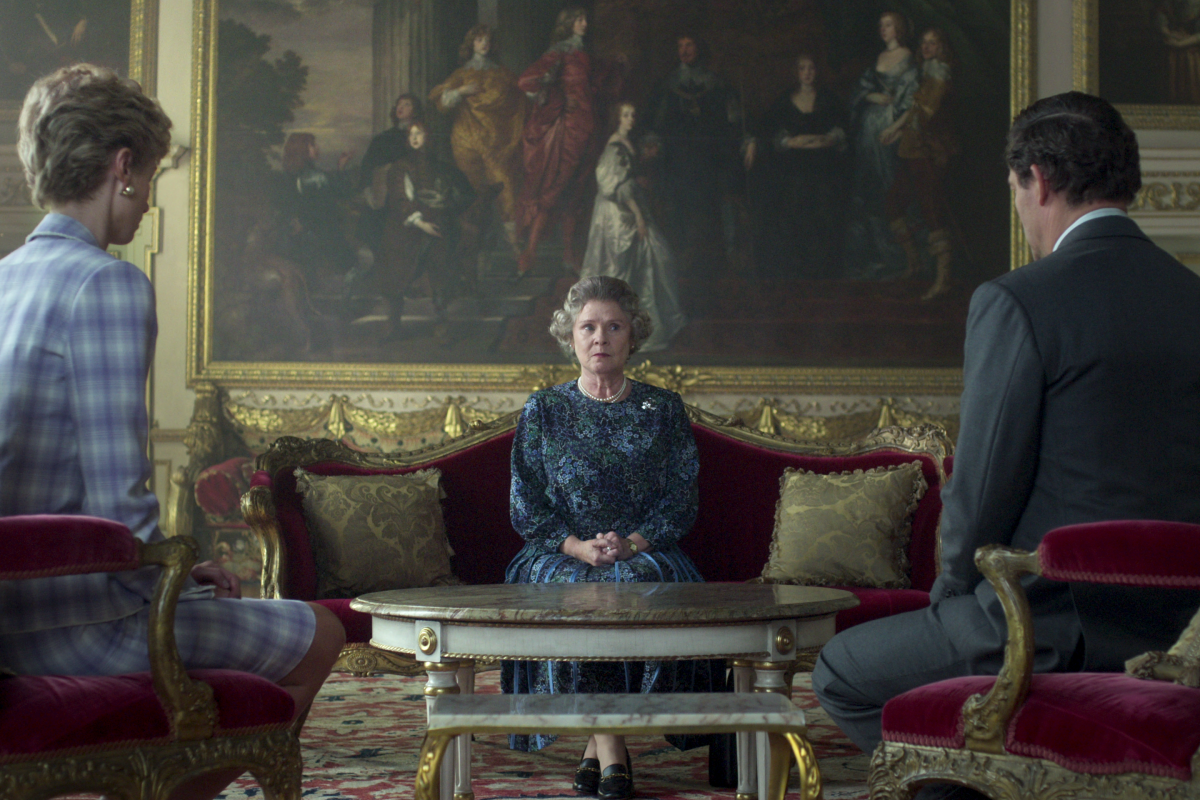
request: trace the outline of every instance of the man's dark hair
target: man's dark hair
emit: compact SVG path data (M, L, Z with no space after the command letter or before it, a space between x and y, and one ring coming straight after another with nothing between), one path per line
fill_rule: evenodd
M1041 99L1028 107L1017 116L1008 135L1005 155L1007 164L1022 186L1027 186L1031 177L1031 165L1037 165L1054 191L1064 193L1070 206L1103 201L1131 203L1141 186L1139 153L1135 134L1112 105L1098 97L1073 91Z
M710 54L706 40L701 37L695 30L689 29L685 29L678 32L674 40L677 46L679 42L686 39L691 41L695 44L697 53L696 63L700 65L707 65Z

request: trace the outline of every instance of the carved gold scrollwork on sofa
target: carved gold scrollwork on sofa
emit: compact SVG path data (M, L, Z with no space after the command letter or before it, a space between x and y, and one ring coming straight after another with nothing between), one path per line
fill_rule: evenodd
M373 648L365 643L348 643L343 650L333 668L336 671L345 671L357 676L363 677L378 673L386 673L410 675L418 675L424 672L422 665L408 657Z

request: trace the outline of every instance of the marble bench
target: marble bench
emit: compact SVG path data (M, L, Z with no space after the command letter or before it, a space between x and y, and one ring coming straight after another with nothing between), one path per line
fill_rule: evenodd
M685 694L443 695L432 699L428 716L428 727L420 755L415 786L415 800L439 800L441 780L451 778L440 774L446 749L456 735L470 733L659 735L669 734L741 732L765 734L770 749L759 748L760 758L768 752L765 786L760 772L759 793L772 800L784 800L793 757L799 768L801 799L816 800L821 797L821 779L814 753L806 737L805 714L780 693L689 693Z

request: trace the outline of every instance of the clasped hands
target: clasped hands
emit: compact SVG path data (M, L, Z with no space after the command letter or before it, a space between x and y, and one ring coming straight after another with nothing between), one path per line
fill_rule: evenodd
M613 531L597 534L594 539L582 540L572 535L565 540L561 548L564 553L593 566L606 566L631 558L634 554L627 540Z

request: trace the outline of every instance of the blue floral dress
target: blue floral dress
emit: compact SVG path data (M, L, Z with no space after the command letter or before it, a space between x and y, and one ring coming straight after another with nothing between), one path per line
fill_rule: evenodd
M682 400L674 393L635 381L626 400L606 405L585 397L574 381L534 393L525 405L512 446L511 524L527 543L508 566L505 583L616 582L703 582L703 577L676 543L690 529L697 512L697 450ZM723 691L725 682L723 661L674 661L670 662L505 662L502 667L502 691L509 693L609 693ZM610 530L624 536L637 532L651 544L651 551L608 566L594 567L558 551L560 546L572 534L585 541ZM549 744L556 737L514 735L509 737L512 749L535 750ZM681 748L708 744L708 737L667 737Z

